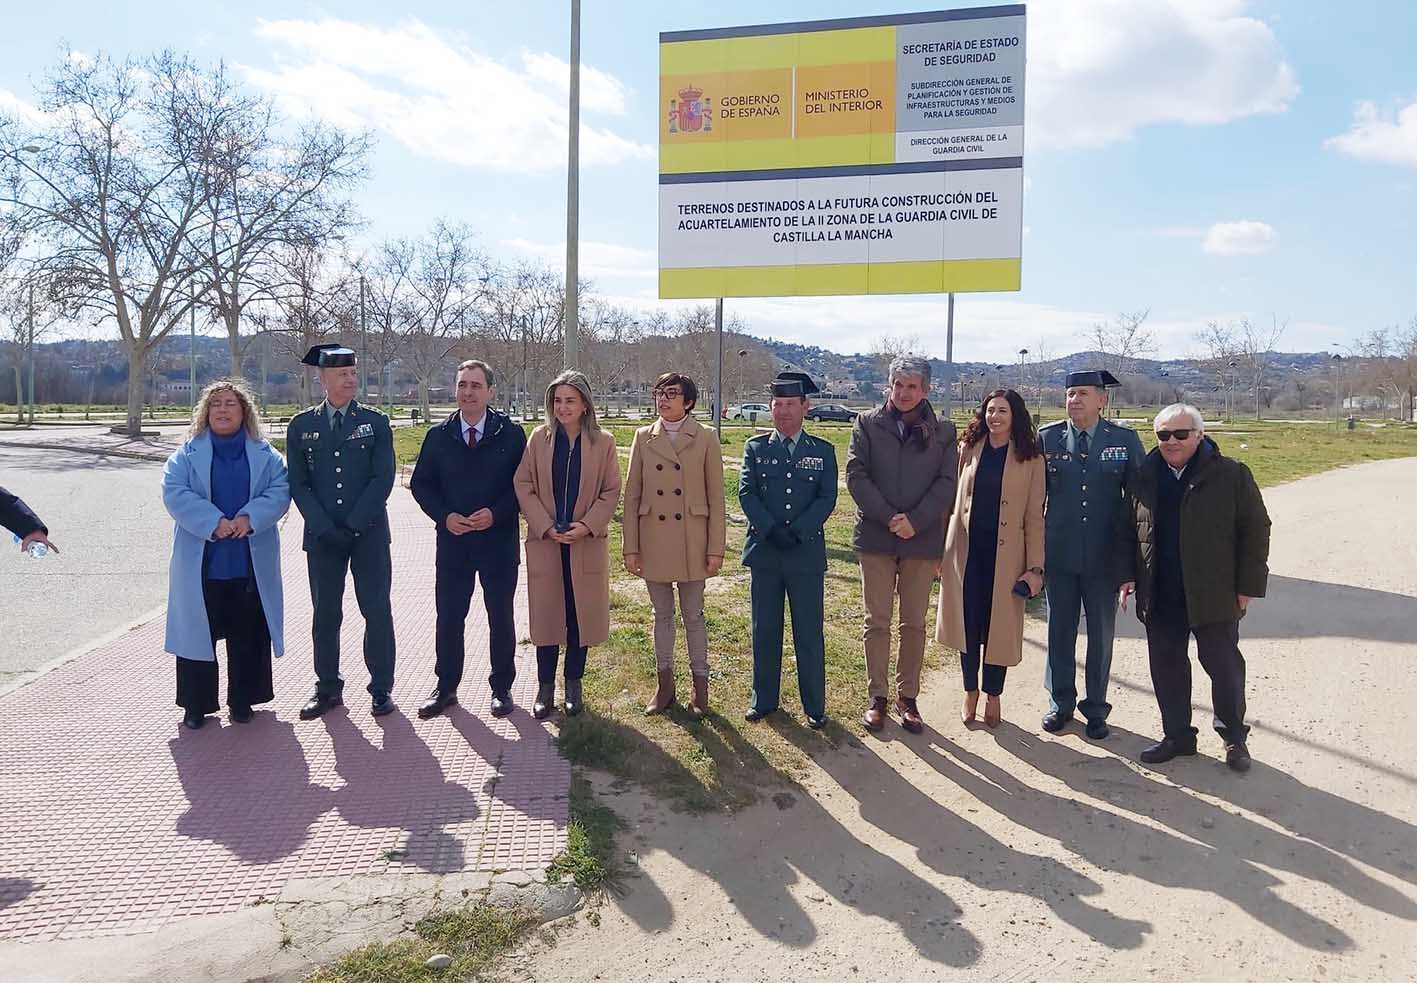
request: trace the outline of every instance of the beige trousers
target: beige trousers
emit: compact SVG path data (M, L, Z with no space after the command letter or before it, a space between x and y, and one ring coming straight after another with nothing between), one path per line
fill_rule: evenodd
M860 552L859 559L866 612L866 620L863 638L870 698L887 697L891 651L891 628L896 596L900 597L899 647L897 659L896 695L912 699L918 697L926 638L925 621L935 574L935 562L932 558L898 557L888 554Z
M704 610L705 581L678 581L679 607L685 630L688 654L692 674L696 676L708 676L707 640ZM674 583L646 581L654 612L654 639L657 668L661 670L672 668L676 633L675 614Z

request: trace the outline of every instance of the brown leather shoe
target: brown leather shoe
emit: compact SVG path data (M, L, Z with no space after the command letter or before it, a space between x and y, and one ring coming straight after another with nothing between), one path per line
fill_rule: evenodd
M672 668L658 670L657 690L653 699L645 708L646 715L653 715L662 713L675 702L675 681L674 672Z
M1000 724L1002 720L1001 705L1000 697L992 694L986 694L986 706L984 719L985 724L991 728L997 728Z
M978 699L981 691L975 690L970 691L966 691L961 710L961 719L963 723L970 724L976 720Z
M708 676L693 675L693 697L688 709L691 716L697 719L701 719L709 712L708 687Z
M898 697L896 701L896 710L901 718L902 725L908 732L917 734L923 731L923 720L918 710L916 698L910 698Z
M884 726L887 713L887 702L885 697L875 697L863 716L863 725L868 731L879 732Z

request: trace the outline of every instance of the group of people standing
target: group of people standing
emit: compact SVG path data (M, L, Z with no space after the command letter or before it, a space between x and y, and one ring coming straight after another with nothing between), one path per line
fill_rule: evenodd
M1107 737L1107 692L1116 609L1134 594L1146 631L1165 737L1141 756L1151 763L1194 752L1187 641L1194 634L1213 684L1217 726L1233 768L1249 767L1238 622L1250 600L1265 593L1269 519L1249 469L1221 455L1194 407L1177 403L1156 416L1157 450L1145 456L1136 432L1101 418L1113 379L1106 371L1069 374L1066 419L1038 431L1019 393L1003 388L984 396L962 436L931 407L929 360L904 356L892 362L885 403L854 421L844 481L858 513L853 535L865 602L866 730L880 731L894 713L909 732L924 730L918 702L932 584L942 581L934 636L961 655L964 722L975 721L982 689L985 725L998 726L1007 668L1021 662L1025 602L1046 591L1049 613L1046 730L1057 732L1079 711L1091 739ZM705 582L722 571L726 550L724 463L717 435L693 418L699 392L691 377L671 371L654 383L657 420L635 432L623 489L615 437L599 425L590 383L569 369L546 388L545 421L530 433L495 408L495 373L486 363L469 359L456 370L457 410L426 433L410 482L413 498L436 526L436 686L417 712L429 719L457 702L464 667L466 617L479 584L488 621L492 714L512 713L516 639L513 613L524 520L530 633L537 659L536 719L553 713L559 668L566 716L581 713L588 650L610 636L609 531L622 500L623 564L646 583L653 610L657 686L645 712L662 713L677 701L673 655L678 621L684 625L692 683L689 712L698 718L709 710L709 644L704 614ZM292 419L287 432L288 465L263 437L254 403L239 382L217 382L198 401L191 437L167 462L163 499L176 521L166 649L177 656L177 700L192 728L218 708L215 641L227 639L229 712L239 722L271 697L270 657L283 651L278 522L293 500L302 513L314 620L316 690L299 715L312 720L343 701L338 648L346 577L353 573L374 715L392 712L394 642L387 498L395 482L392 436L387 417L354 401L359 379L352 350L324 344L304 359L318 370L327 398ZM802 428L816 386L805 373L783 372L771 385L772 430L746 441L736 489L747 528L741 563L751 571L753 682L746 720L758 720L779 710L784 617L790 609L800 696L809 727L826 724L824 605L827 521L838 503L836 448ZM1086 611L1088 641L1084 699L1077 701L1075 647L1080 611ZM893 622L898 640L893 707L889 698Z

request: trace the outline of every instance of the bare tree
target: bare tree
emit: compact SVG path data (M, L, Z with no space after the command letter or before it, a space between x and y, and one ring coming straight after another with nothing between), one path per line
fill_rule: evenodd
M389 261L409 285L398 313L404 336L407 361L417 380L421 410L426 420L429 410L429 388L432 380L479 320L477 308L488 280L488 263L474 247L472 231L466 226L439 221L425 238L415 241L402 240L388 245Z
M13 366L16 392L17 422L23 422L26 404L29 424L35 422L35 401L36 343L53 335L62 318L62 306L54 300L50 284L34 272L0 280L0 314L10 325L8 335L14 346L15 357ZM23 370L28 367L27 387Z
M284 128L269 101L246 97L234 90L221 69L211 75L212 94L232 106L219 141L212 192L205 201L205 227L192 246L208 262L213 286L208 305L214 319L224 326L228 340L233 377L242 375L242 316L248 306L272 299L282 291L298 290L300 284L283 279L282 251L292 247L323 250L355 225L354 205L341 194L363 177L371 140L367 134L350 135L318 123L302 127L291 140L280 139Z
M270 299L280 325L268 335L275 351L297 364L299 375L299 395L302 406L313 402L310 375L298 363L310 347L331 338L350 337L355 329L350 309L350 270L333 262L330 256L308 246L290 246L278 255L277 275L292 286Z
M1120 376L1127 373L1132 362L1143 356L1154 352L1156 345L1153 332L1144 325L1150 313L1148 309L1139 311L1118 313L1110 322L1095 322L1090 333L1096 349L1104 355L1104 361L1111 363L1104 366Z
M64 57L43 84L41 106L50 123L25 134L6 126L0 150L1 205L14 209L22 226L36 233L42 245L34 265L50 282L70 313L116 325L128 358L127 432L140 432L145 370L152 351L210 288L209 264L190 245L205 236L211 221L206 208L215 182L222 135L231 124L232 104L222 99L213 74L170 52L143 62Z
M493 365L502 368L505 377L516 380L513 390L522 394L524 412L533 413L539 401L535 394L560 369L565 297L562 272L543 265L523 263L516 266L488 271L486 288L480 308L482 313L478 327L478 343L483 346ZM577 292L583 299L589 289Z
M1275 347L1287 327L1287 321L1282 322L1272 315L1271 324L1268 328L1260 327L1247 317L1243 318L1238 322L1235 331L1238 359L1251 382L1254 401L1255 419L1261 419L1266 387L1265 383L1268 369L1274 354Z

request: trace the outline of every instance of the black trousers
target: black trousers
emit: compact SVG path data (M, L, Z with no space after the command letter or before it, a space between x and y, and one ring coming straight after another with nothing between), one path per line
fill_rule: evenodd
M343 688L343 679L340 673L340 633L343 617L343 598L347 574L352 570L357 603L365 622L363 642L364 660L370 675L368 690L371 694L391 693L394 679L395 645L390 595L392 571L390 545L379 535L364 535L356 540L352 551L348 553L315 542L306 554L313 608L314 667L317 677L317 692L322 695L340 694Z
M963 587L963 603L966 641L965 648L960 654L963 683L966 693L980 689L981 664L988 640L992 611L994 568L992 553L983 561L973 554L967 561ZM982 667L982 689L988 695L1001 696L1008 667L984 663ZM992 535L989 540L991 550L993 539Z
M1146 626L1151 676L1162 718L1164 736L1186 743L1193 742L1198 730L1191 725L1191 666L1188 653L1189 636L1195 636L1200 664L1211 679L1215 730L1227 744L1245 740L1249 729L1245 724L1245 663L1238 646L1238 622L1190 627L1184 607L1159 606L1150 612Z
M465 658L465 624L476 585L480 579L489 630L490 688L494 694L508 694L516 676L515 657L516 643L514 608L520 564L514 559L450 556L439 558L435 586L436 625L435 634L436 670L439 692L455 691L462 680Z
M567 628L567 638L564 673L567 680L577 680L583 677L589 648L580 645L579 633L570 563L570 548L562 544L561 553L564 599ZM541 645L536 648L538 672L538 683L551 685L555 680L560 648L556 645Z
M274 699L272 676L272 643L260 596L254 580L205 580L202 586L214 651L218 640L225 639L228 665L227 707L250 707L270 702ZM219 669L217 661L200 661L176 657L176 703L186 711L207 714L218 712Z

